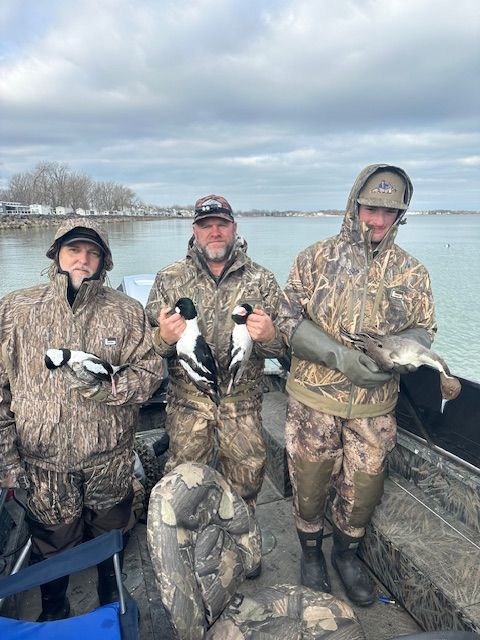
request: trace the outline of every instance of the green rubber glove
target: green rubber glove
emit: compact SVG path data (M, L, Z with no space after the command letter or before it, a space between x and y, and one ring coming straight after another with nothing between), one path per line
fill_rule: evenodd
M358 350L345 346L324 332L312 321L305 319L299 324L292 337L291 346L293 355L298 358L326 366L339 371L357 386L370 389L387 383L392 377L391 373L381 371L372 359Z

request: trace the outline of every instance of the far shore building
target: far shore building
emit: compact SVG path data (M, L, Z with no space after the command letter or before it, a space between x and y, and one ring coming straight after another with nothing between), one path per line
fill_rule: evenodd
M30 205L24 205L18 202L12 202L0 201L0 215L21 215L23 216L31 214Z
M54 212L51 206L39 204L31 204L30 207L30 214L33 215L54 215Z

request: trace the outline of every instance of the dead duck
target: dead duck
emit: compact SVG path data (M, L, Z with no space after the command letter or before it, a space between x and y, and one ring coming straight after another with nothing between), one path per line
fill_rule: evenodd
M390 371L397 365L412 365L416 367L427 366L439 371L442 397L446 400L455 399L460 393L461 385L458 379L452 376L446 363L438 354L411 339L393 335L380 335L368 330L364 330L358 333L351 333L342 328L340 332L343 337L374 360L380 369L384 371Z
M232 318L235 324L232 330L230 356L231 360L229 365L230 379L226 393L230 394L234 386L241 378L251 354L253 345L253 341L248 331L246 324L248 317L253 311L252 306L247 303L236 305L232 313Z
M74 373L78 379L88 384L93 384L99 381L111 381L112 394L115 398L117 392L116 390L115 375L130 365L126 364L116 366L103 359L100 358L94 354L65 348L48 349L44 359L46 367L52 371L67 365Z
M198 326L196 308L191 298L180 298L175 305L175 312L180 314L186 322L186 327L176 345L177 356L180 364L184 369L195 386L204 393L206 393L217 405L219 401L218 395L217 370L216 362L210 347L202 335Z

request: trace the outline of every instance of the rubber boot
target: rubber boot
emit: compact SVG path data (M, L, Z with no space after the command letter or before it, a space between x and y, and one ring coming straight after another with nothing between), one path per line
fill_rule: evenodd
M120 598L115 573L112 557L97 565L98 579L97 590L100 606L114 602L118 602ZM120 554L120 567L122 570L123 564L123 550Z
M314 590L329 593L331 592L331 587L324 556L322 549L323 529L315 533L309 533L303 532L297 529L297 533L299 538L302 549L301 566L301 584Z
M375 592L374 585L364 565L357 555L357 550L362 538L352 538L333 525L333 544L331 560L345 588L347 597L355 604L362 606L372 605L375 600Z
M37 622L48 622L58 620L62 620L68 618L70 614L70 604L66 594L69 581L69 576L66 576L44 584L40 586L41 593L42 611L40 615L37 619Z

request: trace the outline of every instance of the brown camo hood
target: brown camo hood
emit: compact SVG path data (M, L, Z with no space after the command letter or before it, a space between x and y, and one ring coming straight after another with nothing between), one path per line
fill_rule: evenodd
M388 170L399 174L404 180L406 184L405 195L405 204L409 206L413 192L413 186L409 177L404 170L398 167L386 164L373 164L364 168L357 177L349 195L344 219L340 233L350 242L354 244L364 244L365 240L365 234L367 230L366 225L361 224L358 218L358 214L359 206L357 200L360 192L364 185L371 176L378 171L383 170ZM399 226L405 218L406 209L400 212L396 220L382 242L380 243L379 248L390 246L395 238Z
M74 228L85 228L93 230L99 237L105 253L103 271L110 271L113 267L113 261L106 230L98 223L87 218L70 218L60 225L55 234L53 243L48 250L46 254L48 258L56 261L61 243L61 239Z

